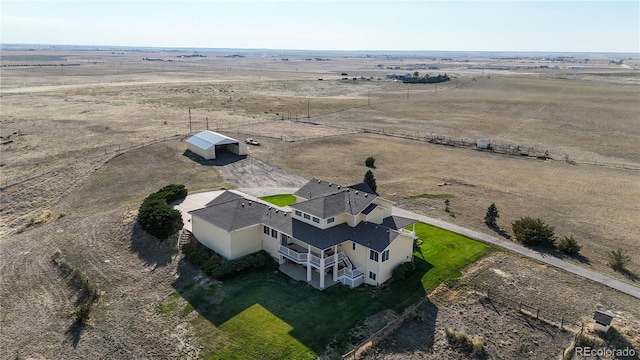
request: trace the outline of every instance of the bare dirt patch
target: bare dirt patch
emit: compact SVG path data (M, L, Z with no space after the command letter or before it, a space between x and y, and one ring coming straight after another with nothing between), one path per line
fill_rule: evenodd
M584 279L577 278L558 270L545 267L534 262L509 255L496 253L469 267L458 285L455 289L440 288L430 295L431 302L427 302L416 314L415 318L406 322L391 336L368 352L366 359L463 359L469 356L448 344L445 333L447 327L467 332L471 337L480 336L484 340L488 359L534 358L539 359L557 358L570 344L583 322L588 333L595 335L591 330L593 312L597 309L614 312L617 331L624 338L628 345L636 348L640 345L638 329L640 329L640 304L638 300ZM518 311L519 301L541 309L540 316L543 320L535 320L535 314L526 315ZM491 300L473 290L473 287L489 289L495 294L512 299L513 303L498 301L496 296ZM562 331L559 326L563 317L568 330Z

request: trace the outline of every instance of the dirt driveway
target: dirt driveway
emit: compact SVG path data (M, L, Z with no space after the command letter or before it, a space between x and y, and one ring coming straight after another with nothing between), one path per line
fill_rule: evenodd
M292 174L284 170L269 164L250 156L240 157L230 153L222 153L216 160L212 161L202 162L206 165L212 165L216 167L227 182L242 188L267 187L282 188L291 188L300 187L309 181L300 176Z

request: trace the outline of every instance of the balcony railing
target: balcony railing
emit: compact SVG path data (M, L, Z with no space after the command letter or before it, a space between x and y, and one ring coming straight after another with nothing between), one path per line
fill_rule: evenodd
M346 277L343 277L339 279L340 282L351 287L352 288L358 287L360 285L364 283L364 276L361 276L355 279L350 279Z
M338 279L340 282L353 288L358 286L364 283L364 279L363 268L361 267L354 270L350 270L347 268L343 268L338 271Z
M306 263L308 259L311 264L316 268L320 268L321 262L321 258L314 254L310 254L307 252L298 252L295 250L283 245L279 245L279 253L297 262L302 263ZM336 262L338 257L334 254L324 258L324 266L325 268L332 265Z
M283 245L279 245L279 253L297 262L302 263L306 263L308 258L308 253L300 253Z
M402 228L397 230L400 230L400 232L415 236L415 232L404 228Z
M343 268L338 271L338 278L342 277L346 277L350 279L354 279L358 277L363 276L363 267L359 267L359 268L352 270L351 270L347 268Z

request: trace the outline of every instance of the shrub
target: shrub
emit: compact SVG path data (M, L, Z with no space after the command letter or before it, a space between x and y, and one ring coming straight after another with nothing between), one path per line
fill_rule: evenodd
M574 236L565 236L558 242L557 246L558 250L565 254L569 255L573 255L578 254L581 248L581 247L573 237Z
M151 194L144 200L139 209L138 218L138 222L145 231L159 239L164 240L181 228L183 224L181 213L177 210L173 209L169 206L165 197L172 198L176 198L178 191L168 190L162 190L167 188L167 186L158 192Z
M411 274L415 269L415 264L412 262L408 262L400 264L392 271L392 278L396 281L400 281L405 279L411 275Z
M245 272L254 269L266 267L271 268L277 268L277 264L263 251L248 255L242 258L233 260L225 260L217 254L203 246L199 244L194 244L190 243L184 245L182 250L185 255L185 259L195 265L200 267L203 272L212 277L219 280L228 279Z
M185 198L188 194L188 191L183 184L170 184L160 189L157 194L164 198L167 203L170 204L177 200Z
M540 245L553 247L555 242L554 229L555 228L548 225L542 220L538 218L525 217L515 221L512 225L512 229L518 241L526 245Z
M628 255L626 250L619 249L615 250L608 251L608 262L611 268L617 271L625 271L626 266L631 262L631 257Z
M467 353L469 353L478 358L482 358L486 356L486 351L484 347L484 341L481 337L477 336L472 338L464 331L457 331L451 328L447 327L445 330L445 334L449 344L454 347L458 348Z
M375 168L375 158L371 156L369 156L365 161L365 165L370 168Z
M209 249L199 244L195 243L188 243L182 246L182 251L186 260L196 266L202 266L213 254Z
M93 303L94 302L90 301L85 303L76 311L76 322L79 324L85 325L88 321L90 314L92 310Z

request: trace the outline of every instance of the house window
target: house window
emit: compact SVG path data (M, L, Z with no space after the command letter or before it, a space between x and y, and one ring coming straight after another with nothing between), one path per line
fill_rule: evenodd
M295 210L295 215L299 217L303 216L302 215L301 211L297 210Z
M329 218L328 217L327 222L328 224L333 223L335 220L335 218L333 217Z
M278 237L278 233L277 230L273 229L271 229L271 237L276 238Z
M369 271L369 277L370 279L375 281L376 279L376 273L375 273L371 271Z
M356 243L352 243L352 250L354 250L355 252L356 248Z
M267 235L269 235L270 231L270 228L267 226L263 226L263 233Z
M386 250L382 253L382 262L384 262L388 260L389 258L389 251L388 249Z
M304 219L310 220L311 216L310 218L310 215L305 213L304 216L303 214Z
M379 253L373 250L370 250L370 260L372 260L378 262L379 260Z
M320 219L316 217L313 217L313 222L318 223L320 223Z

